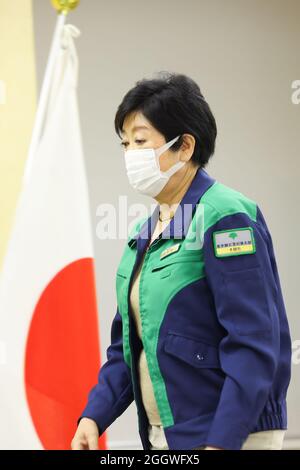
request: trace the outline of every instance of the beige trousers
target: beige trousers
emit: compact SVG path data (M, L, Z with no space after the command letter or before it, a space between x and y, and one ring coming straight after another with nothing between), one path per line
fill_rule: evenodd
M242 447L241 450L281 450L282 448L285 432L285 430L276 429L276 430L261 431L259 432L249 434ZM163 426L159 425L149 425L149 440L151 444L151 450L169 450L168 445L163 430ZM199 450L203 449L203 447L199 447L192 450Z

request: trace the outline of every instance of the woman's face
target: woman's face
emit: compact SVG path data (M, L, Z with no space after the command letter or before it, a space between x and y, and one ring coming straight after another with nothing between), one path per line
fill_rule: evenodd
M155 149L160 147L167 142L166 141L163 135L159 131L154 128L144 115L140 112L128 114L125 119L123 124L122 143L124 150L129 150L144 148L153 148ZM179 161L186 161L190 159L185 143L178 151L173 152L168 148L160 157L159 162L161 171L166 171L176 163ZM185 136L189 136L195 141L193 137L186 133Z
M195 139L191 134L184 134L184 141L178 151L172 152L169 148L159 156L159 165L162 172L169 170L174 165L180 161L186 162L186 164L173 174L161 192L154 197L159 202L168 201L172 195L179 191L185 181L194 174L198 165L191 160L194 151ZM145 148L152 148L157 149L167 142L164 137L157 129L156 130L141 112L127 114L123 124L122 143L124 150L129 150Z

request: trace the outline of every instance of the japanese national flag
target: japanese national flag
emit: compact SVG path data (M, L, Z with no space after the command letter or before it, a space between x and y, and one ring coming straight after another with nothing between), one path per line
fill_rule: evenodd
M76 95L77 59L73 38L75 28L68 24L64 29L64 46L58 48L42 133L22 187L11 236L0 279L0 382L1 406L0 449L69 449L79 416L86 403L88 392L96 381L100 364L93 248L87 182L85 172ZM100 438L100 447L105 448L105 434Z

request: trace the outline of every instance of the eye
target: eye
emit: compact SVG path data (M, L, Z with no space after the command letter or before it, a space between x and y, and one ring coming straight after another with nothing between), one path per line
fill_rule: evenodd
M136 139L135 142L139 144L141 144L147 141L144 139ZM128 142L121 142L120 145L126 148L126 147L128 144Z

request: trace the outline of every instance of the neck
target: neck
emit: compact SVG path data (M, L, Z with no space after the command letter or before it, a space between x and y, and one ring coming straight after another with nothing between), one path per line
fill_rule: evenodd
M163 194L161 194L155 198L160 205L162 210L164 206L167 207L172 207L173 210L176 209L189 187L191 183L194 178L199 166L193 165L186 165L186 170L183 176L181 176L177 184L173 185L173 188Z

